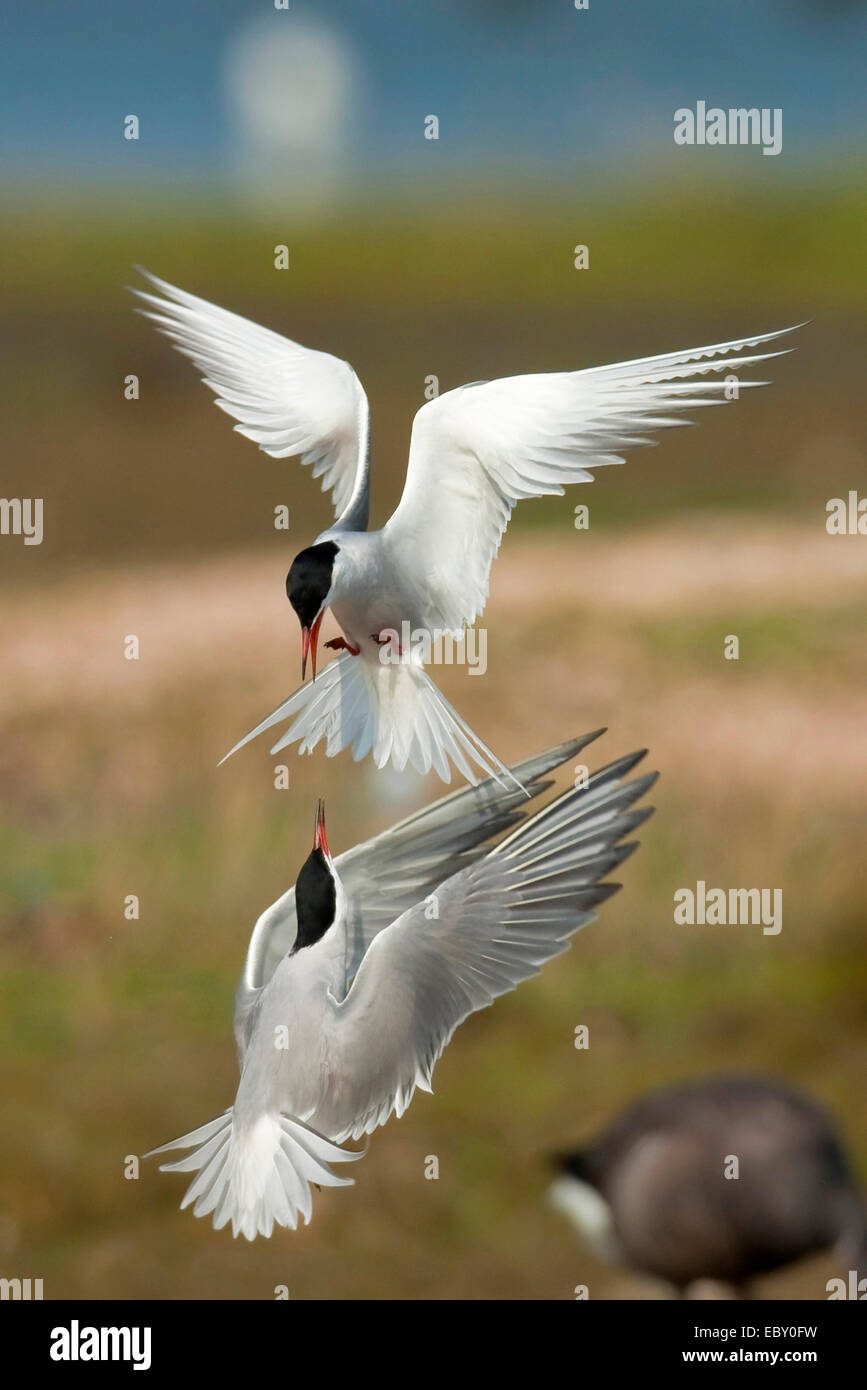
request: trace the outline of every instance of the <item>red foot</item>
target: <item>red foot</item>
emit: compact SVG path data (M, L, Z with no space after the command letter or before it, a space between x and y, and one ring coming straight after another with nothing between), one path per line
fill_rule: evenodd
M354 655L358 655L361 649L354 647L342 636L330 640L324 644L326 648L337 650L345 650Z

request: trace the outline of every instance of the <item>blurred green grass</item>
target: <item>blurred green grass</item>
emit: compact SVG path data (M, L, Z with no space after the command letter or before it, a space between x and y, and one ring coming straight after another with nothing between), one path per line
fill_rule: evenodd
M91 200L69 200L61 207L8 209L0 223L0 246L9 269L9 299L56 309L55 294L92 312L114 270L126 284L135 263L179 267L234 294L280 300L312 299L326 315L358 300L381 314L392 308L486 305L498 312L511 303L561 304L565 293L575 306L628 293L632 303L718 301L740 309L760 301L789 303L795 291L807 310L863 307L867 293L861 272L867 195L861 182L816 170L809 180L767 183L758 177L734 182L689 174L660 183L651 170L645 183L632 179L625 187L527 185L521 193L490 189L383 190L320 221L243 215L222 201L195 201L161 189L131 205L118 195L101 199L96 215ZM272 250L277 243L290 246L290 271L275 276ZM590 272L575 273L572 248L579 243L590 246Z

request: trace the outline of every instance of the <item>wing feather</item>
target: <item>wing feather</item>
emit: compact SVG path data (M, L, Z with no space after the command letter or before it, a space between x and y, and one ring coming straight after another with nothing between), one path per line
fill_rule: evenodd
M133 290L148 307L141 311L199 369L219 408L236 420L235 430L258 444L260 449L276 459L297 456L321 481L322 491L332 491L338 526L364 530L368 520L369 410L365 393L350 364L329 354L310 349L140 270L159 293Z
M612 764L591 778L587 786L565 792L516 828L496 847L439 885L432 903L419 902L374 937L345 999L335 1002L328 1042L331 1064L340 1079L339 1094L324 1099L315 1119L337 1141L366 1134L406 1107L417 1085L429 1090L433 1068L456 1028L467 1016L518 985L567 948L571 935L595 916L595 910L620 887L604 878L637 848L623 838L653 812L627 810L657 779L653 773L624 784L621 780L643 753Z
M399 504L384 530L397 564L424 575L428 605L425 620L430 630L456 631L475 621L484 608L489 588L489 572L515 504L525 498L563 494L566 485L594 480L594 469L624 462L622 451L655 442L645 432L688 423L679 413L726 402L726 382L708 376L733 373L784 353L746 351L795 330L787 330L573 372L516 376L457 388L424 405L415 415L405 487ZM739 390L768 383L738 380Z

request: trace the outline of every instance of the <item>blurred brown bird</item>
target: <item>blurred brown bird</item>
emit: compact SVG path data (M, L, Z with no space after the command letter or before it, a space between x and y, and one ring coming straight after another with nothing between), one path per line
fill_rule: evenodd
M560 1174L549 1192L554 1205L571 1219L595 1252L673 1285L681 1297L695 1294L698 1281L710 1280L730 1286L735 1296L745 1297L750 1280L810 1254L833 1249L842 1262L840 1274L845 1281L850 1267L867 1276L867 1208L831 1121L810 1099L782 1082L762 1077L721 1076L665 1088L633 1103L584 1149L555 1158Z

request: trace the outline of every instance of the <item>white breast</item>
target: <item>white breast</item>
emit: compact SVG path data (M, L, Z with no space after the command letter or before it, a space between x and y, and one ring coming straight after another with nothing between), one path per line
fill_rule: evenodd
M345 918L344 913L318 943L283 958L261 995L245 1058L235 1106L236 1117L251 1120L265 1111L280 1111L305 1120L314 1112L329 1082L326 1021L334 1008L328 997L341 998L345 988Z

